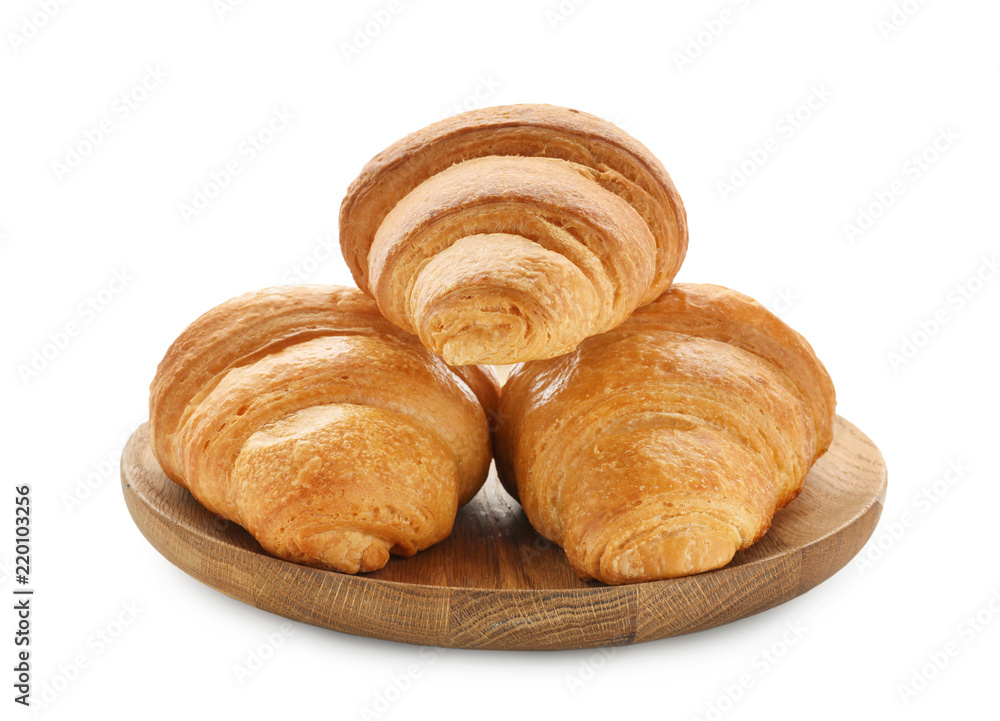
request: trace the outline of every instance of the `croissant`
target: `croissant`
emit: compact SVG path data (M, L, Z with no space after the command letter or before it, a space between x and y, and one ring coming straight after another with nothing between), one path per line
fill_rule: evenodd
M522 505L526 516L540 534L563 547L573 569L583 578L618 584L683 576L721 567L767 532L773 515L798 494L808 470L831 444L835 402L833 383L807 341L750 297L719 286L678 284L612 331L585 340L575 352L555 359L529 362L515 368L503 388L495 446L496 463L504 486Z
M207 312L184 331L167 352L150 387L150 429L155 455L167 476L188 489L209 510L246 528L269 554L294 562L355 574L384 567L391 553L408 557L448 536L458 507L471 499L486 479L491 459L487 416L496 410L499 390L493 373L474 366L454 369L381 317L373 301L354 289L314 286L287 286L241 295Z
M349 188L339 213L342 251L359 287L374 297L383 315L453 365L481 363L502 364L553 357L571 351L584 338L613 328L638 307L657 298L669 286L684 257L688 241L685 211L668 173L648 149L616 126L580 111L545 105L514 105L472 111L438 122L397 142L370 161Z

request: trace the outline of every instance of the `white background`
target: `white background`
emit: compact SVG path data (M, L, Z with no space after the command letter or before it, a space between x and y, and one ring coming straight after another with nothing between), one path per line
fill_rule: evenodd
M983 262L997 255L999 6L986 0L917 3L892 1L542 2L247 2L220 14L221 2L52 2L7 0L0 12L0 287L4 327L0 362L5 470L1 594L10 599L14 484L33 484L34 692L62 689L42 716L245 717L371 718L379 695L395 700L380 718L706 718L720 702L727 718L943 718L993 703L1000 646L1000 618L985 608L1000 586L995 549L998 484L997 281ZM145 419L148 384L166 347L195 316L235 294L287 280L297 267L309 282L351 283L335 247L338 205L349 182L371 156L399 137L455 111L455 105L549 102L584 109L617 122L663 158L687 206L692 244L678 280L723 283L759 298L811 341L837 384L840 412L879 443L890 469L889 496L867 568L855 562L807 595L750 619L698 634L600 653L433 652L294 624L239 603L195 582L161 557L133 527L118 486L116 456L128 432ZM243 171L199 214L185 218L181 209L233 158ZM14 617L5 599L0 648L4 717L11 713ZM949 643L959 650L920 692L904 701L899 687ZM279 110L295 117L252 161L238 149ZM235 669L277 633L283 640L262 668L241 683ZM71 169L69 150L102 129L100 143ZM872 203L876 217L859 235L844 228ZM749 177L734 193L719 189L745 161ZM130 622L110 646L98 638L120 616ZM734 703L723 698L742 674L753 682ZM77 333L58 349L47 348L72 322ZM972 632L963 619L980 611L989 622ZM785 646L787 624L807 629ZM67 681L79 656L87 667Z

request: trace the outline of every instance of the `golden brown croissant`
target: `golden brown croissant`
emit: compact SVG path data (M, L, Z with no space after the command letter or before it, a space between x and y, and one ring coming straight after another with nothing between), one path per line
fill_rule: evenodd
M686 218L682 203L663 165L639 142L610 123L579 111L545 105L515 105L472 111L441 121L402 139L370 161L350 187L341 207L340 238L344 256L360 288L373 296L385 317L453 364L488 363L502 364L555 356L572 350L584 338L613 328L638 307L655 299L669 286L688 248Z
M717 286L679 284L610 332L585 340L575 352L555 359L529 362L516 368L503 388L495 448L498 470L506 488L519 499L530 522L540 534L564 547L572 568L581 576L613 584L677 577L720 567L767 532L773 514L796 496L809 469L831 443L836 395L829 376L807 341L758 303L737 292Z
M457 508L472 498L486 478L491 458L487 414L496 408L498 389L492 373L473 366L452 370L417 341L383 319L370 299L354 289L314 286L287 286L241 295L213 309L191 324L168 350L151 385L150 426L155 455L168 476L188 489L207 509L245 527L270 554L292 561L351 573L380 569L392 554L409 556L449 535Z

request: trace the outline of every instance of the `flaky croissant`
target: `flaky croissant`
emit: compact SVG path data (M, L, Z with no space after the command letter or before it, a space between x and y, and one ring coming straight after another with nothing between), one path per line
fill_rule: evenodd
M617 584L682 576L721 567L768 531L773 514L796 496L810 467L831 443L835 403L833 383L807 341L748 296L718 286L680 284L634 314L618 328L583 342L575 352L555 359L525 363L515 369L503 388L495 453L502 482L519 501L536 531L564 548L571 566L582 577Z
M473 366L453 369L381 317L373 301L354 289L314 286L287 286L241 295L211 310L188 327L168 350L151 385L150 428L156 457L167 475L188 489L207 509L245 527L270 554L291 561L351 573L380 569L392 554L409 556L445 538L451 531L457 508L472 498L485 480L491 460L487 414L495 410L499 392L492 373Z
M619 325L634 309L657 298L668 287L679 268L688 246L684 207L666 170L651 152L624 131L590 114L549 105L513 105L473 111L438 122L399 141L370 161L350 187L340 209L340 237L343 254L360 288L373 296L383 314L452 364L507 363L557 356L573 349L582 339Z

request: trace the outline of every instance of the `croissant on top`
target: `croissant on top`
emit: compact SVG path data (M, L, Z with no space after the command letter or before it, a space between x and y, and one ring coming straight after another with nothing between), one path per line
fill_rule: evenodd
M768 529L773 515L798 495L807 472L832 442L835 394L829 375L805 339L751 298L720 286L677 284L612 331L587 339L572 353L554 359L528 362L514 369L503 389L494 453L501 479L539 533L563 547L573 569L582 577L617 584L677 577L718 568L730 562L737 551L759 540Z
M449 535L458 507L471 499L485 481L491 460L488 418L498 403L498 387L491 372L474 366L454 369L380 316L372 300L354 289L316 286L287 286L245 294L214 308L192 323L169 348L150 387L150 429L155 455L167 476L187 488L205 508L246 528L269 553L286 560L351 573L381 569L391 553L408 557Z
M571 351L585 338L609 330L667 290L688 248L685 208L665 168L647 148L616 126L584 112L547 105L512 105L475 110L438 122L402 139L372 159L349 188L340 212L340 238L343 254L360 289L372 295L385 317L453 365L482 363L501 364L554 357Z

